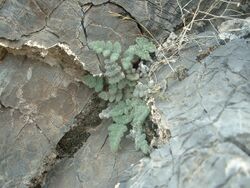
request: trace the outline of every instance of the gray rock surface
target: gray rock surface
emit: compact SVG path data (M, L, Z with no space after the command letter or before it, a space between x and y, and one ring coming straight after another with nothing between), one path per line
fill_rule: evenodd
M0 115L0 187L6 188L13 187L27 187L33 177L38 176L55 160L56 154L54 149L60 139L69 128L73 119L84 107L92 93L89 89L82 84L74 81L74 78L65 73L60 66L56 66L52 67L42 62L30 59L24 56L15 56L11 54L7 54L0 64L0 103L1 101Z
M0 152L0 187L8 188L13 187L25 187L34 186L42 182L45 175L44 172L48 171L55 162L57 157L56 147L60 140L73 124L74 118L85 107L92 92L84 86L79 81L84 72L83 68L94 74L100 74L99 63L97 56L88 50L87 41L101 39L120 40L125 46L133 42L135 37L142 33L134 21L120 19L111 15L108 11L126 13L121 7L111 3L96 5L90 5L83 1L60 0L50 1L32 1L27 0L21 1L11 0L9 1L0 1L0 100L1 105L0 114ZM100 21L105 17L105 22Z
M92 40L103 39L118 40L126 46L127 45L133 43L135 37L141 34L140 30L135 22L130 20L123 20L111 15L110 12L118 12L122 15L125 11L121 8L111 3L106 3L101 6L89 4L79 1L72 0L38 1L25 1L20 3L16 0L3 2L0 11L1 22L0 43L1 46L8 47L8 50L14 49L16 53L24 53L27 55L34 55L35 51L37 57L41 56L43 58L50 57L51 51L55 51L55 48L59 48L66 52L67 55L73 57L73 62L80 65L86 70L94 74L100 74L99 63L97 56L91 51L89 51L87 42Z
M235 39L224 46L220 46L200 63L189 63L194 60L195 56L191 59L186 56L181 57L182 61L182 65L194 64L189 67L189 76L180 82L177 81L170 85L166 93L168 100L162 101L158 100L157 105L166 121L165 126L170 129L171 135L169 142L161 148L154 151L150 156L150 158L146 158L127 172L120 181L119 187L141 188L172 187L183 187L187 188L202 187L249 187L250 181L250 123L250 81L250 55L249 51L250 47L249 41L240 39Z
M41 0L37 1L33 0L25 0L21 2L13 0L2 1L0 5L0 45L19 54L21 50L25 55L30 55L39 57L45 58L51 55L49 52L54 51L58 48L65 52L68 56L72 56L74 63L81 65L86 70L94 74L101 74L99 61L96 55L88 49L88 42L96 39L115 40L119 40L125 47L132 43L135 37L149 32L154 35L157 39L163 41L175 27L181 24L181 15L179 7L176 0L150 1L145 0L141 1L128 1L118 0L110 1L98 0L94 1L84 0L61 0L47 1ZM193 10L197 5L198 0L193 1L183 0L179 0L182 6L186 5L186 10ZM204 7L209 7L211 2L203 1Z
M142 152L135 151L133 143L128 141L123 141L121 146L123 149L117 153L111 153L108 141L107 123L104 123L104 127L103 125L98 126L95 130L90 131L91 135L87 141L83 146L74 156L74 158L67 159L62 161L55 166L50 172L45 183L44 188L67 188L71 187L78 188L87 187L91 188L110 187L114 187L118 181L121 174L128 168L133 164L137 163L143 156Z
M51 1L41 0L0 0L0 187L7 188L18 187L22 188L33 187L41 183L45 179L46 171L50 171L44 187L113 187L125 169L139 160L141 154L134 151L131 143L123 142L124 153L112 154L109 150L107 142L107 131L104 126L99 126L92 131L88 140L72 159L65 158L60 161L56 150L58 144L65 134L74 124L74 119L89 103L92 93L80 81L82 75L87 71L97 75L101 74L101 64L97 56L88 49L88 42L94 40L119 40L125 48L134 41L135 37L150 32L160 41L164 41L171 31L181 26L181 13L176 0L133 0L129 1L117 0L55 0ZM248 130L244 123L247 116L247 107L249 100L244 98L249 91L249 85L244 85L249 79L249 71L245 65L249 60L238 59L233 54L235 50L242 53L246 50L243 46L240 52L238 48L231 50L230 58L220 57L220 53L227 55L225 50L214 56L203 65L189 65L192 67L188 83L182 82L169 90L179 103L159 103L158 107L167 113L166 117L170 123L172 138L166 150L159 150L160 154L152 154L152 162L155 172L160 174L156 178L159 185L163 180L161 170L157 171L157 165L161 166L166 157L171 159L168 165L172 165L171 185L176 186L176 179L185 178L188 171L182 171L184 175L175 177L175 172L180 172L173 162L180 165L179 160L186 160L179 156L199 145L203 150L197 150L197 156L191 155L191 160L202 161L204 155L212 155L209 147L213 149L221 160L228 164L227 172L233 174L232 169L248 171L248 162L245 155L249 149ZM180 4L190 11L196 7L198 0L179 0ZM237 182L234 178L243 178L243 175L228 179L228 174L224 173L225 179L233 183ZM209 7L214 1L202 1L200 8ZM221 61L221 67L216 64L210 63L213 59ZM138 187L130 179L126 185ZM238 62L242 62L237 67L233 62L234 58ZM224 165L220 162L221 167L218 171L222 173ZM207 138L207 145L203 145L203 138ZM228 149L232 152L231 159L227 154ZM124 186L128 176L120 183ZM212 91L219 91L215 98ZM236 118L228 121L228 115ZM186 110L195 115L187 115ZM235 163L235 155L239 158ZM197 80L193 75L200 76ZM211 68L205 70L205 65ZM218 89L223 85L223 91ZM209 129L210 123L214 129ZM183 91L184 87L191 87ZM211 142L215 148L209 146ZM166 155L169 150L171 155ZM241 164L235 168L235 164ZM207 99L203 101L206 94Z
M80 113L87 103L92 93L78 81L84 73L84 69L94 74L100 74L99 63L97 56L88 50L87 41L102 39L119 40L125 47L134 42L134 38L142 33L135 21L122 19L112 15L111 12L125 15L126 11L121 7L113 3L106 3L102 2L91 4L84 1L59 0L51 1L30 1L26 0L22 1L11 0L9 1L0 1L0 88L1 116L0 127L1 131L0 138L0 187L8 188L13 187L31 187L42 182L46 173L56 161L57 155L56 147L60 140L73 124L75 116ZM114 156L111 163L113 168Z

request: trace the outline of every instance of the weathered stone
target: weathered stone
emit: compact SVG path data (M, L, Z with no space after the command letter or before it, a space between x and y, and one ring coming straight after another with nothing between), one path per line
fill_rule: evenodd
M54 148L63 135L70 127L72 120L83 108L92 92L82 84L74 81L74 78L66 74L61 67L57 66L52 67L42 62L32 60L24 56L14 56L8 53L0 65L0 99L1 103L0 118L0 146L1 150L0 155L0 175L0 187L27 187L33 177L42 173L44 169L44 163L48 162L46 158L56 157Z
M75 61L86 70L94 74L101 74L99 61L96 55L88 49L88 41L99 39L112 40L120 40L125 48L134 41L135 37L140 35L149 33L161 41L165 40L171 31L178 25L182 24L180 8L178 4L175 0L165 0L160 2L156 1L122 1L118 0L110 1L75 1L68 0L42 1L26 0L21 3L15 0L2 2L0 9L1 32L0 33L0 45L16 51L23 48L25 54L30 54L32 50L38 51L37 56L47 57L47 52L58 46L70 56L73 56ZM185 7L186 10L193 10L197 5L198 0L190 2L187 0L181 0L179 5L183 6L188 3ZM213 1L209 3L202 3L200 7L208 7Z
M122 143L121 147L123 148L120 152L116 153L111 153L108 141L107 123L103 123L105 124L99 126L94 130L90 131L91 135L87 141L79 151L75 154L74 158L68 159L63 161L56 165L54 169L49 173L44 188L65 188L72 187L76 188L87 187L95 188L106 187L113 187L118 181L120 175L125 169L129 168L131 164L138 162L143 155L141 152L135 151L133 143L127 140Z
M160 42L164 41L171 31L182 26L182 17L180 8L176 0L164 0L160 1L152 0L132 1L112 0L56 0L52 1L40 0L11 0L5 1L0 0L0 144L0 186L5 188L33 186L42 182L45 173L55 161L57 155L55 149L59 141L72 124L75 117L86 105L91 92L79 82L85 71L98 75L102 73L100 68L101 64L98 58L88 47L88 42L95 40L118 40L122 43L123 49L134 42L135 37L150 33ZM169 84L170 99L175 102L158 103L159 107L165 112L165 117L169 122L172 138L166 149L158 150L152 154L152 163L148 160L144 160L145 164L150 163L150 173L157 175L149 182L152 176L142 183L145 187L158 184L165 187L166 172L169 171L169 186L176 187L178 179L178 186L198 186L201 179L210 182L212 176L218 177L214 183L220 186L226 178L233 188L242 181L242 186L247 185L248 177L246 179L234 170L242 170L247 176L249 162L245 153L249 153L249 131L246 124L249 104L249 84L245 84L249 79L248 58L244 53L246 43L242 43L243 47L227 45L228 51L221 47L206 59L206 63L201 65L183 60L184 65L188 65L190 77L179 84L174 81ZM107 133L105 127L99 126L92 134L83 148L70 160L64 159L50 172L45 187L111 187L117 182L121 172L131 164L137 161L142 156L133 150L130 144L124 143L127 147L122 154L112 155L106 143ZM195 168L193 161L203 161L206 155L208 159L204 164L203 170L196 179L191 179L189 184L185 184L191 169ZM179 0L180 6L185 6L186 22L192 17L198 1ZM200 6L200 11L208 7L216 1L207 1L203 0ZM121 181L121 186L126 184L127 179L141 176L131 173ZM218 163L212 163L217 171L211 170L211 161L216 161L219 157ZM204 178L205 169L210 170L208 178ZM134 187L140 187L142 181L137 181ZM225 163L229 165L227 169L228 175L224 172ZM181 158L185 156L190 156L189 163L185 162L186 158ZM180 177L179 172L182 165L184 169ZM105 173L96 174L96 168ZM127 185L134 186L132 178ZM244 55L245 61L236 57ZM219 178L218 172L223 174L223 178ZM218 2L218 7L226 2ZM197 152L197 156L192 155L193 151ZM219 66L212 60L220 62ZM227 116L234 117L229 121ZM233 155L228 156L229 150ZM249 8L245 7L246 13Z
M130 171L120 182L120 187L141 188L152 187L243 187L248 187L250 182L250 141L249 143L250 129L249 122L250 102L249 83L250 77L249 70L250 56L249 52L250 44L245 40L236 39L223 46L219 47L200 63L197 63L190 67L188 77L180 82L170 85L166 93L168 101L158 101L157 105L162 112L163 116L167 121L167 125L171 133L171 137L168 144L152 153L150 157L143 160ZM187 61L188 57L182 56L182 64Z
M31 56L41 56L44 58L51 56L47 53L58 47L62 50L69 56L73 56L74 63L80 65L86 70L94 74L101 74L99 62L98 58L93 52L89 50L87 42L99 39L104 40L118 40L124 43L125 47L134 42L135 37L142 34L135 21L129 20L123 20L112 15L111 12L118 12L125 15L125 10L112 3L106 3L101 6L97 5L91 5L89 6L79 1L55 1L51 2L39 1L26 1L21 4L13 0L4 3L0 11L1 22L0 45L7 48L12 53L24 53ZM7 12L13 12L10 14Z

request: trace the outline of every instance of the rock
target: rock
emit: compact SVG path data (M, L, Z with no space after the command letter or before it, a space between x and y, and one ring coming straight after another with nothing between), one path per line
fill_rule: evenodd
M121 13L125 13L124 9L111 3L108 3L101 6L94 6L90 8L89 9L86 13L84 19L84 26L86 30L87 39L88 41L105 40L111 40L112 42L119 41L122 45L123 49L125 49L134 42L135 38L135 36L140 34L140 31L136 23L130 20L123 20L119 19L114 15L112 14L118 13L123 14Z
M88 49L88 41L97 40L118 40L126 46L133 43L136 36L141 34L140 30L135 22L131 20L123 20L116 17L112 16L110 12L118 12L122 14L125 13L123 9L111 3L104 4L101 6L90 5L75 1L61 1L45 2L43 1L33 2L26 1L21 4L15 1L6 1L0 10L1 24L0 41L0 45L6 48L12 53L22 53L36 58L40 57L45 58L51 57L51 52L53 56L58 56L57 48L71 58L71 63L80 65L86 70L96 75L101 74L99 66L99 61L96 55ZM100 21L105 17L105 22Z
M121 40L125 46L133 43L136 36L141 34L140 30L134 21L119 19L111 15L109 11L124 13L124 9L111 3L104 4L100 7L91 4L88 11L88 5L80 1L27 1L19 2L15 0L0 2L0 61L0 86L1 120L0 127L1 131L0 138L1 143L0 164L0 187L23 187L36 186L42 182L46 174L58 159L58 145L62 148L61 143L66 144L66 142L60 142L64 135L74 124L74 119L87 104L92 92L79 81L86 70L94 74L101 74L99 67L99 61L96 55L88 49L88 41L99 39ZM106 17L106 23L100 23L100 18ZM59 152L59 157L65 155ZM101 25L96 26L96 22Z
M139 159L141 155L133 150L131 144L125 142L126 148L123 153L112 155L106 143L107 134L104 126L94 128L99 121L95 121L91 134L85 131L85 126L89 121L84 120L83 127L74 127L76 119L84 113L93 93L81 83L81 76L87 72L97 75L102 74L99 58L88 47L88 42L95 40L119 40L124 48L133 43L136 36L147 35L153 36L160 42L164 41L171 31L182 27L182 14L179 7L185 5L187 20L192 16L198 1L179 0L179 5L176 0L165 0L161 1L145 0L140 1L102 0L58 0L50 1L38 0L8 1L0 0L0 152L0 186L4 188L17 187L33 187L41 185L47 172L51 170L46 180L45 187L75 187L79 186L100 187L111 187L117 183L121 172ZM227 120L228 116L237 114L238 119L245 118L244 107L239 107L242 111L227 111L226 104L230 105L229 99L233 100L232 105L245 105L248 101L239 101L249 90L247 85L242 85L241 81L247 78L249 73L243 62L241 69L223 61L221 64L226 66L219 69L212 67L209 73L202 69L208 76L199 78L203 86L199 88L202 95L209 94L207 103L202 106L204 101L197 96L197 84L192 82L189 89L183 93L184 85L178 84L173 92L179 104L170 103L158 106L169 114L165 117L174 125L171 129L172 135L176 135L170 142L175 148L174 155L180 154L191 145L204 147L203 143L197 139L178 137L178 134L197 134L196 130L188 133L189 130L210 126L204 124L208 122L204 114L211 113L211 118L221 111L220 119L212 124L215 130L221 127L220 138L210 136L215 134L214 130L209 129L202 134L198 134L197 138L207 138L208 143L215 141L216 147L215 151L223 152L222 160L228 162L227 149L231 149L235 155L241 156L240 168L249 165L243 153L238 155L239 151L235 147L237 146L245 151L250 147L246 146L248 135L248 129L244 130L234 127L235 133L242 136L236 138L223 122L233 123ZM209 93L211 89L219 89L206 87L207 80L214 78L212 74L220 80L220 85L226 84L228 80L234 79L232 84L240 84L236 89L229 84L224 88L224 92L228 91L228 101L221 99L223 92L216 95L219 104L216 108L208 103L214 100ZM87 141L83 148L76 153L75 149L70 150L65 157L65 151L76 141L71 137L77 129L87 135L78 134L75 136ZM210 7L215 1L203 1L200 5L201 10ZM193 71L192 75L204 75L196 73L200 66L189 64ZM184 130L173 123L186 120ZM123 185L134 174L128 174L120 184ZM196 119L192 116L185 114L185 109L195 114ZM228 70L232 68L225 77L224 72L217 74L220 70ZM157 165L161 166L161 158L156 156ZM90 119L95 118L97 110L92 115L86 114ZM235 169L235 160L233 160L229 169ZM95 174L93 167L100 170L100 174ZM183 138L189 141L182 147ZM236 96L238 90L247 91ZM196 120L196 124L190 125L189 121ZM217 140L225 137L225 143ZM83 143L76 143L78 149ZM181 105L182 97L186 99ZM225 3L219 2L218 7ZM195 93L196 98L190 98ZM228 53L224 49L221 53ZM187 100L192 99L192 104ZM150 160L144 160L145 164ZM86 119L85 116L79 119ZM238 78L239 83L235 83ZM179 115L183 119L178 119Z
M138 162L143 155L141 152L135 151L133 142L123 141L121 147L123 148L120 152L116 153L111 153L108 141L107 123L103 123L105 124L99 126L94 130L90 131L91 135L87 141L83 146L74 156L74 158L64 160L56 165L54 169L49 172L44 188L65 188L72 187L76 188L87 187L95 188L104 187L112 187L116 184L121 173L131 165Z
M224 40L228 40L226 39L232 40L238 38L243 38L248 36L249 34L250 36L250 17L246 18L248 19L242 19L228 20L224 22L219 26L218 31L220 32L219 37Z
M182 23L179 6L175 0L153 1L122 1L118 0L110 1L101 0L95 1L83 0L79 1L57 0L49 2L40 0L38 1L30 1L26 0L21 3L15 0L2 2L0 8L1 25L0 40L0 45L6 48L13 53L22 53L36 58L40 56L43 58L50 57L50 52L60 50L70 56L74 64L78 64L91 73L97 75L101 74L100 65L98 58L88 47L88 42L96 39L115 40L119 40L125 47L134 42L135 37L144 34L149 34L163 42L169 34L176 27ZM190 2L186 0L179 1L183 7L186 3L186 10L193 10L197 5L198 0ZM210 3L204 0L200 7L209 7Z
M112 0L112 2L124 8L128 14L125 16L129 16L137 22L144 31L144 32L152 37L152 35L161 43L168 37L170 33L174 31L176 28L180 28L183 24L182 20L182 16L185 16L189 18L194 15L188 13L189 10L191 12L195 10L198 4L199 0L191 0L193 1L185 0L178 0L180 1L172 0L160 0L162 1L152 0L140 1L132 0L128 1L118 0ZM215 1L206 1L202 0L200 6L200 10L205 10L209 8ZM180 7L185 7L185 11L181 11ZM219 2L216 6L218 8L221 6Z
M88 2L74 1L21 1L0 1L0 61L0 88L1 118L0 127L1 131L0 138L1 155L0 170L0 187L30 187L38 185L42 182L46 174L58 159L57 147L62 148L61 143L66 144L66 142L60 142L64 135L74 124L74 119L81 111L88 102L92 92L79 81L86 70L96 75L101 73L97 56L88 49L88 41L99 39L112 40L118 40L126 46L134 42L135 37L142 33L134 20L123 20L113 16L110 12L126 13L123 8L112 3L88 6ZM60 151L58 156L64 156ZM104 16L105 22L100 21Z
M166 126L170 129L171 137L167 144L151 153L150 158L145 158L138 164L133 167L129 173L123 175L118 187L142 188L165 187L236 187L248 187L250 182L250 144L249 139L250 133L249 118L250 106L250 94L249 89L250 71L249 67L250 59L249 49L250 45L246 40L237 39L230 42L224 46L220 46L216 49L200 63L196 63L189 67L189 76L180 82L176 82L168 87L167 94L168 101L157 101L157 105L167 122ZM189 65L190 63L187 57L182 56L182 63Z
M15 56L11 54L7 54L0 64L0 99L1 103L0 116L0 146L1 150L0 154L1 158L0 163L0 187L27 187L32 178L40 174L46 169L45 164L55 160L56 154L55 148L58 142L65 133L70 127L72 120L84 107L92 93L89 89L82 84L74 81L74 78L65 73L60 66L56 66L52 67L42 62L33 60L24 56Z

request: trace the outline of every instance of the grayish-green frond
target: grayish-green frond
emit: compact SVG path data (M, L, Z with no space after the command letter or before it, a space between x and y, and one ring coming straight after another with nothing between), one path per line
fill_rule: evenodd
M95 77L91 75L87 75L83 77L83 82L89 87L95 89L101 99L108 101L108 107L99 114L100 118L110 118L114 121L108 129L109 133L109 140L112 151L117 151L121 140L128 128L132 129L131 133L135 141L135 148L140 150L144 153L149 153L149 146L146 139L144 124L150 112L149 108L144 100L147 96L151 87L150 83L147 77L148 67L141 62L138 68L133 68L133 62L139 58L147 61L151 61L150 53L155 52L156 48L152 42L145 38L139 37L134 45L129 46L122 55L121 43L117 42L112 43L111 41L103 42L105 41L95 41L89 43L89 48L104 57L104 71L103 73L104 77Z
M134 97L138 97L141 98L147 95L149 91L148 92L149 88L146 84L142 84L140 81L136 86L133 93Z
M146 140L146 135L144 133L142 134L137 133L135 137L135 148L136 150L140 150L144 153L146 154L149 153L150 149L148 144Z
M114 124L110 125L108 129L109 133L109 139L111 150L114 152L118 150L119 146L120 143L122 138L124 135L124 134L127 130L127 126L125 124L113 123Z
M105 44L105 48L102 52L102 53L104 57L108 57L111 53L113 49L113 45L111 41L107 41Z
M89 48L96 52L97 54L102 53L105 49L105 42L103 41L94 41L89 43Z
M102 99L106 101L109 100L109 94L107 92L103 91L97 95Z
M142 126L150 112L150 111L149 107L145 104L146 103L142 101L144 100L137 99L132 101L132 105L134 110L134 118L132 122L132 124L134 127L137 126Z
M133 118L133 114L129 114L128 112L128 114L116 116L113 117L114 122L118 123L127 124L131 122Z
M90 88L94 88L96 92L99 92L103 90L103 78L101 77L95 77L91 75L85 75L82 80L84 84L85 84Z

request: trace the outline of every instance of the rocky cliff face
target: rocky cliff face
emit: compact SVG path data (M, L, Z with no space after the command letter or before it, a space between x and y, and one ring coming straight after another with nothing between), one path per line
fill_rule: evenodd
M171 130L171 139L163 147L154 151L149 158L145 158L138 162L144 156L135 150L129 140L123 142L123 151L115 154L111 153L107 141L107 122L101 123L97 113L106 106L81 82L81 76L87 72L97 75L101 74L101 61L88 47L88 42L101 39L121 42L125 48L131 44L137 36L144 34L152 35L160 42L164 42L171 32L182 28L182 14L189 16L188 12L194 11L198 4L198 0L129 1L115 0L108 1L102 0L55 0L51 1L37 0L0 0L0 187L7 188L18 187L22 188L33 187L59 188L78 187L112 187L116 185L122 187L186 187L240 187L248 187L250 170L249 154L250 147L249 138L249 80L250 76L249 63L249 26L243 24L245 30L238 30L233 34L224 34L233 28L227 24L221 30L224 36L234 40L208 54L205 59L197 61L197 48L190 46L183 50L175 66L185 65L189 76L180 82L175 80L169 83L167 92L163 93L165 100L157 99L156 105L161 112L163 121L162 128ZM163 66L157 74L163 81L170 71L168 66ZM202 1L200 8L210 7L215 1ZM245 2L241 7L247 13L250 9ZM205 48L219 45L210 41ZM216 12L222 10L223 3L218 5ZM180 5L189 11L183 12L179 9ZM132 169L130 164L137 164Z
M250 47L249 40L238 39L228 43L224 46L220 46L200 63L190 63L190 61L195 62L195 50L191 49L182 55L180 62L189 65L189 76L182 81L170 85L168 91L165 95L168 97L168 101L157 101L157 105L166 121L164 125L170 129L171 135L169 142L159 149L152 152L150 158L143 159L135 166L126 173L120 180L119 187L143 188L162 187L208 187L212 188L217 187L248 187L250 182L250 142L249 138L250 134L249 116L250 108L250 95L249 90L250 70L249 66L250 60L250 55L249 51ZM161 74L166 75L166 68Z

